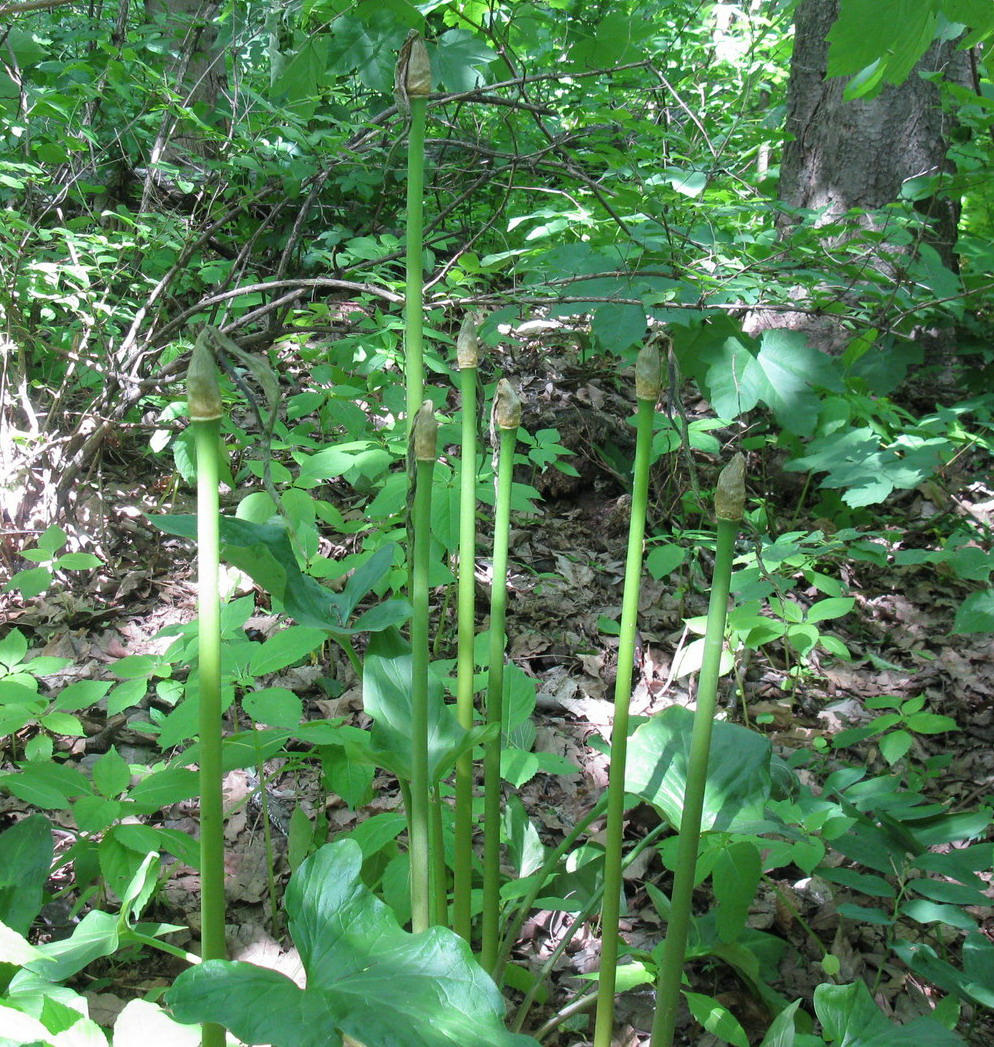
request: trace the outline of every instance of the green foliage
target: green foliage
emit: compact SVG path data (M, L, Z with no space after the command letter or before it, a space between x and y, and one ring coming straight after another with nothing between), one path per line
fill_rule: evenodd
M856 74L847 88L847 98L874 97L887 84L899 84L907 79L918 60L936 38L942 38L949 30L949 23L955 23L958 30L968 26L971 30L962 46L974 46L994 33L994 16L983 0L926 0L920 3L909 0L885 0L884 4L872 0L842 0L839 18L828 35L830 44L828 72L831 76Z
M770 745L764 738L738 725L717 721L713 732L702 826L705 831L718 828L729 829L760 819L770 792ZM655 806L675 826L679 826L686 783L692 713L681 706L672 706L637 728L630 741L626 775L626 791L640 796Z
M54 580L56 571L82 571L101 566L102 560L90 553L66 553L59 555L58 551L67 543L68 537L60 527L51 524L39 538L36 547L22 550L20 555L40 566L16 572L3 587L4 592L19 591L24 599L30 599L47 590Z
M795 677L814 670L814 655L850 656L827 627L854 609L836 569L843 560L935 567L979 588L958 608L956 633L993 631L990 537L938 521L925 549L893 548L892 536L793 529L772 538L777 508L866 524L865 510L918 487L964 454L994 454L990 392L991 82L980 60L977 90L943 83L945 105L963 124L950 154L957 172L913 179L872 218L791 211L777 200L791 4L716 4L432 3L221 5L217 44L231 88L212 101L192 100L175 76L176 30L133 7L118 27L111 12L57 8L21 15L0 29L0 196L7 235L0 244L0 318L28 403L50 428L73 417L158 422L151 446L187 484L196 478L190 434L174 429L185 408L165 381L205 321L272 346L271 357L223 386L232 404L268 371L294 380L282 405L225 423L237 509L222 521L223 554L295 622L258 643L244 632L255 601L234 598L223 608L223 700L249 720L223 743L222 767L256 767L271 757L319 764L323 787L357 810L369 802L376 767L409 779L411 650L398 631L408 617L400 539L407 507L403 373L404 118L391 101L394 54L410 28L427 34L435 76L427 142L425 364L439 387L426 392L444 416L455 310L486 304L483 338L506 351L522 318L568 319L564 361L601 352L607 369L628 365L649 331L668 325L676 384L654 424L653 461L681 450L717 455L732 425L748 425L751 448L808 477L818 505L760 506L754 547L738 549L725 669L741 651L775 650ZM959 1042L932 1022L892 1026L861 986L820 986L812 1004L823 1031L772 988L784 943L748 928L747 915L763 875L789 864L868 900L839 911L883 928L895 956L954 997L990 1007L991 958L970 909L982 904L990 811L950 812L921 793L948 753L919 765L915 737L954 729L919 698L869 700L876 718L833 739L835 750L874 740L893 775L838 769L816 794L798 781L759 734L718 722L698 868L714 905L694 918L691 956L725 963L777 1016L764 1044ZM104 1041L53 983L128 944L161 945L161 930L136 923L158 880L157 852L197 862L188 837L136 821L193 795L200 679L194 628L180 625L166 654L121 659L107 668L118 679L52 683L64 660L28 657L28 639L15 627L0 638L0 728L10 760L1 786L22 802L67 814L76 836L67 853L79 889L119 897L121 913L89 912L70 941L38 953L22 939L36 915L51 854L40 815L0 835L4 973L19 984L2 1001L3 1027L45 1043ZM252 992L267 987L302 1014L299 1044L338 1022L370 1046L417 1024L417 1042L531 1042L504 1033L497 993L444 935L431 933L423 952L458 1013L450 1027L436 1011L432 975L398 925L410 915L402 815L375 814L330 850L319 849L327 826L298 810L291 825L291 910L310 979L307 990L237 965L192 970L175 990L184 1012L230 1018L245 1035L270 1035ZM830 73L854 77L848 95L865 98L902 79L937 35L973 46L994 32L987 0L845 0L830 39ZM512 794L500 819L515 878L501 885L507 914L536 886L545 905L576 912L603 889L603 850L583 840L545 870L553 851ZM320 935L345 935L349 912L397 949L414 1013L378 1010L342 992ZM362 677L369 732L335 721L306 721L300 696L259 679L313 656L328 639L341 645ZM902 409L892 397L916 355L907 342L917 329L956 324L971 355L971 399L931 412ZM678 825L685 782L690 714L673 707L635 732L627 787ZM112 747L84 773L55 753L54 739L85 734L80 713L97 704L110 716L142 706L151 688L157 701L142 715L169 761L138 768ZM573 773L564 758L533 752L535 681L506 667L499 775L516 788L540 773ZM3 587L29 601L99 559L62 551L68 536L55 524L20 554L30 563ZM497 733L458 727L445 700L448 665L436 661L430 673L431 781L442 784L454 760ZM755 305L833 317L849 342L831 357L790 331L744 334L741 315ZM690 587L710 537L678 516L649 544L647 570ZM430 584L447 585L459 527L455 472L441 461L434 480ZM959 274L940 265L919 208L937 191L966 201ZM555 427L524 435L520 466L577 473ZM716 999L689 992L691 1010L710 1033L738 1045L746 1034ZM396 969L373 978L368 942L349 940L343 954L363 986L395 988ZM694 382L717 416L681 417L681 378ZM14 443L32 469L47 435L15 427ZM489 455L474 465L479 504L493 505ZM627 478L627 453L606 443L591 450ZM535 512L538 492L516 482L514 510ZM631 981L652 979L659 954L638 955ZM159 518L165 533L192 538L192 518ZM349 542L349 556L325 556L328 533ZM697 669L704 644L693 642L677 672ZM370 635L364 665L352 647L357 634ZM924 940L901 941L911 919ZM396 920L362 887L380 891ZM669 900L649 884L664 916ZM162 1043L183 1042L167 1024Z
M889 765L893 766L904 758L912 747L915 734L932 735L958 730L956 722L950 717L925 711L925 696L920 695L910 698L887 696L867 697L863 703L869 709L891 709L895 711L877 716L864 726L841 731L833 735L832 744L834 748L844 748L869 738L875 738L881 754Z
M396 1043L399 1029L412 1047L440 1047L446 1045L526 1047L533 1039L508 1033L502 1023L504 1004L497 990L475 962L465 942L450 931L436 927L412 936L399 927L390 911L360 881L361 851L353 840L325 846L303 864L292 879L285 898L292 936L299 950L307 982L301 989L284 975L245 963L209 961L182 973L167 996L175 1016L183 1022L210 1021L222 1023L246 1043L269 1043L279 1047L315 1047L341 1043L345 1034L371 1047Z
M52 826L42 815L29 815L0 834L0 867L3 871L0 887L0 920L8 929L25 936L41 910L43 902L43 890L53 856Z
M396 547L389 545L384 546L360 565L349 578L342 592L336 593L318 583L313 577L302 573L285 527L271 524L258 524L231 518L221 521L221 537L223 556L234 566L243 570L280 602L284 610L302 624L336 637L346 637L360 632L384 630L405 621L410 613L409 605L401 599L390 600L352 617L357 605L381 580L392 564L396 554ZM196 535L196 518L191 516L158 517L154 522L164 531L190 538ZM316 640L307 650L317 646Z
M369 757L404 780L410 780L411 744L411 653L409 644L392 629L372 637L364 662L363 685L363 702L365 710L375 721L370 738ZM430 671L429 678L429 779L435 784L450 772L460 754L480 744L494 734L490 728L480 727L467 732L458 724L453 707L442 701L442 682Z

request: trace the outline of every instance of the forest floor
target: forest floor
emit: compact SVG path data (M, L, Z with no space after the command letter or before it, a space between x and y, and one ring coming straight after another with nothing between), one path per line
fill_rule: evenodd
M616 467L597 451L607 431L624 447L631 405L618 391L616 371L537 344L515 359L529 430L556 427L581 476L574 480L554 470L523 478L543 490L542 513L513 523L511 594L508 609L509 657L537 681L536 748L566 756L578 768L572 776L537 775L518 792L547 842L557 843L607 786L607 757L589 741L610 738L617 640L604 632L602 618L619 619L627 532L627 496ZM994 792L994 672L989 635L951 635L955 609L971 589L928 564L899 568L842 561L840 574L856 608L831 626L853 654L852 662L814 655L799 673L780 645L769 644L723 680L724 716L760 725L781 755L868 720L867 697L925 695L928 709L955 719L959 733L915 740L917 757L952 751L952 762L928 788L954 809L975 807ZM169 462L137 444L106 451L94 484L78 491L72 513L103 551L107 566L83 588L62 587L25 604L0 605L4 628L19 627L36 653L71 659L71 665L55 682L108 677L108 663L127 654L161 653L170 642L159 630L196 616L190 550L162 538L143 517L170 493ZM866 979L882 1008L906 1020L933 991L893 961L880 927L839 917L837 905L853 898L838 886L830 898L785 879L761 888L750 923L791 941L778 991L807 1000L824 976L803 934L772 888L786 892L804 920L841 961L840 980ZM269 920L264 840L258 809L246 801L255 783L244 771L227 776L227 902L231 955L297 973L295 954ZM683 585L646 576L640 602L640 653L631 713L645 717L675 703L693 705L693 678L670 679L674 658L686 641L683 618L706 613L707 553L698 569L683 568ZM936 484L898 495L882 509L878 527L898 534L904 546L928 546L936 515L951 513L988 530L994 510L984 459L965 456ZM94 964L76 984L92 1001L91 1017L109 1023L126 1000L164 988L177 971L169 958L148 952ZM295 804L326 813L332 836L372 813L400 807L397 785L386 776L378 778L376 800L356 814L310 775L271 764L270 800L276 826ZM330 650L326 661L286 671L270 683L295 690L312 717L342 717L366 727L359 683L344 657ZM84 765L113 744L133 764L160 758L153 740L121 715L109 721L96 709L83 715L88 737L59 739L56 747ZM668 886L669 876L652 849L627 875L628 912L622 931L635 946L652 949L664 932L643 884ZM796 508L801 491L797 478L753 453L749 468L750 495L764 499L783 531L822 527ZM550 997L525 1028L533 1030L589 983L581 978L599 963L596 924L576 933L553 973ZM666 534L681 512L681 494L691 482L685 458L676 454L655 465L648 534ZM176 866L155 903L155 918L193 928L171 941L195 948L199 881L194 871ZM769 1021L725 968L698 966L689 972L695 986L730 1005L756 1043ZM570 924L568 914L539 911L527 924L513 958L537 971ZM643 988L619 999L619 1046L647 1045L653 995ZM165 826L197 833L197 806L191 801L166 811ZM45 910L47 937L72 933L65 903ZM575 1047L586 1038L576 1030L554 1032L543 1041L555 1047ZM717 1042L686 1018L681 1035L696 1047ZM859 752L872 774L888 770L878 751L870 745ZM698 455L701 490L712 487L717 463ZM182 490L158 511L189 511L193 494ZM627 829L630 839L644 833L653 815L636 811ZM10 796L0 798L0 822L17 815L25 806ZM285 839L274 832L280 882L287 880ZM994 1045L994 1026L973 1026L972 1043ZM262 612L249 624L263 634L273 631L277 620ZM993 911L971 911L989 937L994 933ZM705 414L706 404L691 398L683 406L690 418ZM717 433L731 455L738 430ZM332 699L319 682L330 677L342 685ZM449 639L454 629L447 617L435 623ZM802 588L793 593L801 601L817 595ZM680 525L708 528L704 517Z

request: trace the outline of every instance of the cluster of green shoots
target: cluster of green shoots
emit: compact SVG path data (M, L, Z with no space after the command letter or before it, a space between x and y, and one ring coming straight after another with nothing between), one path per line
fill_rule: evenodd
M478 711L474 683L474 640L477 614L474 571L477 555L477 417L478 337L474 318L464 320L457 343L462 420L456 708L458 723L469 732L481 714L487 726L483 748L482 905L479 942L474 935L473 887L477 865L473 805L479 777L471 749L458 757L455 770L454 836L451 895L443 845L442 797L429 773L430 559L431 505L437 429L432 403L424 395L423 339L422 200L425 114L432 78L422 38L412 33L402 52L397 74L398 99L409 112L406 370L411 497L409 564L412 747L410 779L402 785L408 815L412 928L415 933L446 925L477 949L479 964L500 984L512 941L542 885L543 876L503 928L501 902L501 752L506 718L503 706L512 468L522 409L511 383L501 378L494 394L491 425L497 444L487 685L482 711ZM218 571L219 551L218 494L221 400L209 338L204 334L193 351L188 380L189 416L196 435L198 486L200 772L203 959L224 958L222 735ZM652 340L639 355L636 371L636 450L612 737L610 783L606 797L547 860L544 874L551 874L576 836L607 810L604 889L601 910L602 962L596 1001L595 1047L610 1047L613 1035L620 904L622 888L626 750L655 406L660 393L662 367L658 345ZM733 545L744 504L743 458L739 454L720 476L716 500L718 543L674 887L665 950L659 976L652 1046L667 1047L672 1043L686 947L719 664L727 607ZM217 1047L224 1043L224 1028L205 1023L202 1044Z

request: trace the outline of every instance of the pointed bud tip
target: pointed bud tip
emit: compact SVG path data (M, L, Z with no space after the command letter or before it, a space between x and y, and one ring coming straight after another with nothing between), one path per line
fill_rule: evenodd
M517 429L520 425L522 416L522 404L520 398L508 379L501 379L498 383L494 398L493 411L493 419L496 427L507 430Z
M478 330L475 316L471 313L467 313L463 319L457 339L457 366L459 370L470 369L478 367L480 355L479 346Z
M655 340L648 342L640 351L636 363L635 377L636 391L636 399L641 400L648 400L654 403L658 399L662 384L662 365L660 352Z
M715 513L719 519L739 521L743 518L745 503L745 459L743 454L739 451L725 467L719 476L715 496Z
M423 39L416 30L411 29L400 51L395 71L395 94L400 104L405 107L409 98L423 98L430 95L432 87L432 76L429 55Z
M215 360L208 346L209 335L206 328L198 338L192 353L187 373L187 392L188 412L190 420L196 422L214 421L222 417L223 410Z
M433 403L429 400L424 400L415 417L413 427L413 443L415 459L422 462L434 461L437 456L437 435L438 427L435 417Z

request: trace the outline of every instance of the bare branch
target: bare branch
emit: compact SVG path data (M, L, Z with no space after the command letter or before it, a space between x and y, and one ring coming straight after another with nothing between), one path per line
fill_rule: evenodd
M24 2L16 3L0 7L0 17L11 14L16 14L62 6L73 1L71 0L24 0Z

